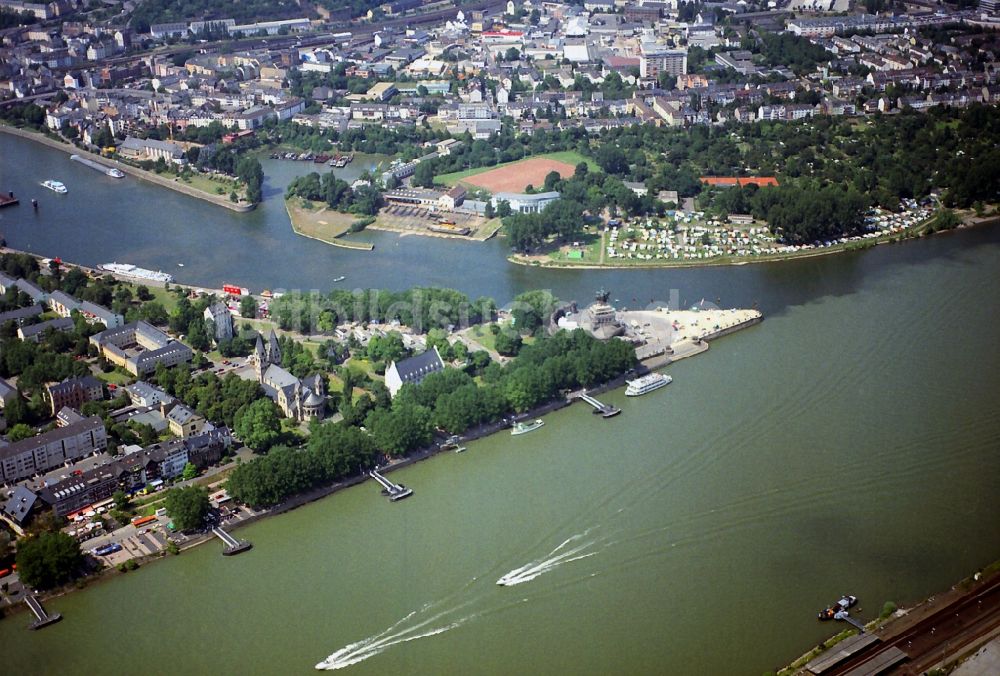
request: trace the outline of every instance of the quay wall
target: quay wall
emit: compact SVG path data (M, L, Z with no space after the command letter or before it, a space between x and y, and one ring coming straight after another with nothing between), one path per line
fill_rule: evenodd
M120 162L115 162L114 167L132 176L158 185L239 213L251 212L257 205L232 203L227 196L212 195L177 181L163 177L151 172ZM39 143L71 155L74 154L87 153L87 151L70 144L57 141L40 133L27 131L6 125L0 123L0 132L6 133Z

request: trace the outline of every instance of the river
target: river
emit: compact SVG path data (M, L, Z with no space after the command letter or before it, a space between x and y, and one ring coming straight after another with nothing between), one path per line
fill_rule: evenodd
M10 673L309 673L326 658L354 673L473 674L756 674L784 663L840 628L815 620L815 612L845 592L859 596L864 620L877 615L883 601L913 602L1000 556L999 421L993 404L999 384L1000 231L984 228L851 254L772 265L694 270L563 272L509 266L501 242L478 245L373 234L378 248L371 254L338 250L295 237L271 204L245 217L126 179L116 184L58 154L30 147L37 160L24 170L9 163L10 152L28 153L22 142L0 136L0 186L30 200L34 179L57 178L71 188L65 204L46 194L36 223L24 205L0 212L0 229L12 246L89 263L118 259L156 268L184 260L182 281L315 288L336 270L360 287L442 284L504 300L527 288L551 288L561 297L585 300L597 286L606 286L625 303L667 297L673 288L687 302L720 297L726 306L760 302L766 322L714 343L709 353L671 366L672 386L628 401L621 390L606 395L624 414L603 421L579 405L548 415L543 429L518 438L501 433L392 475L416 490L413 499L390 505L369 483L238 531L255 549L229 560L215 542L47 604L66 619L40 632L28 632L26 614L0 620L0 635ZM498 587L495 580L518 569L517 586Z

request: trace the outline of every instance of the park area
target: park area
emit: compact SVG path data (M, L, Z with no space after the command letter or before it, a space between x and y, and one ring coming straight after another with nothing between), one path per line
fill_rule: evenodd
M492 193L501 192L523 192L528 184L538 189L544 184L545 178L551 171L557 171L563 178L572 177L577 163L585 162L593 168L593 162L573 151L567 151L529 158L493 167L485 167L437 176L434 182L446 185L463 184L484 189Z

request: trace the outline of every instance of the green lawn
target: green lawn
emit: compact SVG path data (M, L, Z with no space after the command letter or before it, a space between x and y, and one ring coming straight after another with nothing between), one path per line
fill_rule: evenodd
M435 177L435 183L451 186L466 178L499 168L525 161L529 159L542 158L565 162L574 165L585 162L591 170L597 170L598 166L594 161L575 151L562 151L531 156L512 162L499 164L488 167L483 167L440 175Z
M169 291L164 288L153 285L145 285L155 301L160 302L168 313L172 312L176 306L178 301L177 296L171 291ZM134 299L137 299L137 293L138 287L142 285L138 283L123 282L119 283L132 289Z
M96 374L99 379L110 384L114 384L119 386L131 383L135 379L131 375L116 369L110 372L106 373L99 371Z
M490 325L484 325L480 324L473 327L469 333L469 335L473 340L489 350L495 351L495 336L489 328Z

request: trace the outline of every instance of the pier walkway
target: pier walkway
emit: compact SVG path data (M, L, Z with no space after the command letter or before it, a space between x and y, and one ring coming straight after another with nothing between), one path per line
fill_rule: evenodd
M231 556L248 550L252 548L252 544L248 541L238 540L224 530L220 527L213 527L212 532L222 540L225 545L223 552L223 556Z
M620 408L604 404L598 400L583 392L579 393L578 398L590 405L595 409L594 413L602 415L602 417L607 418L615 416L621 412Z
M412 489L408 488L403 485L394 483L390 481L373 469L369 475L378 482L383 487L383 494L388 496L392 502L408 497L413 493Z
M836 614L834 619L846 622L859 629L862 634L866 633L864 624L855 619L849 615L845 610Z
M34 595L28 593L25 597L25 602L37 619L28 628L36 630L59 621L62 617L58 612L50 615L45 611L41 604Z

